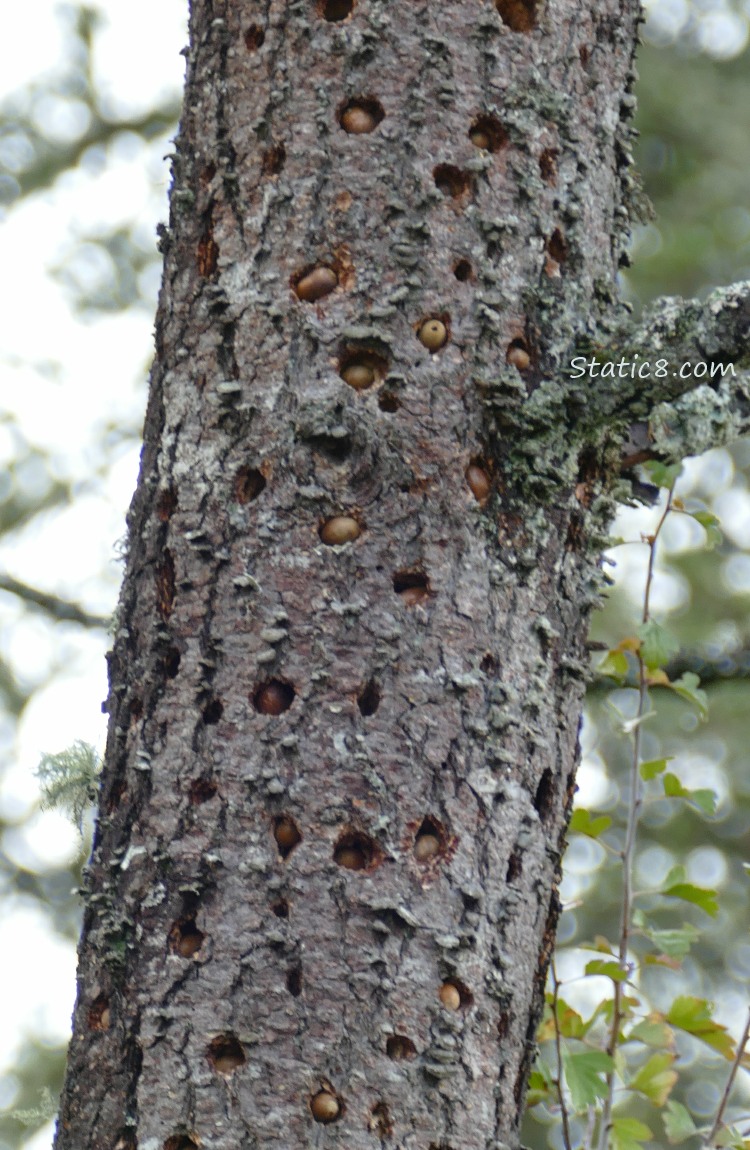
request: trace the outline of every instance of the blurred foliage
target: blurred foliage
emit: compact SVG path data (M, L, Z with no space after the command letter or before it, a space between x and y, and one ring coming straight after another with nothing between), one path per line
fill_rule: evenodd
M658 716L645 735L650 755L675 755L695 785L713 784L722 796L717 818L707 821L688 807L656 802L647 812L639 845L638 873L645 879L676 861L717 872L723 910L716 930L703 933L683 971L692 991L733 1005L750 980L750 944L742 938L749 905L742 863L748 852L750 783L744 769L745 717L750 699L750 679L736 678L750 670L750 532L735 511L746 495L750 450L742 443L693 470L685 499L733 518L734 527L718 548L706 552L700 527L666 541L661 561L661 575L678 606L670 615L685 666L697 666L709 680L710 717L704 726L682 701L656 690ZM654 0L640 61L638 164L658 217L637 231L626 289L638 304L660 294L693 294L750 274L750 76L745 45L750 4L735 0ZM131 116L114 109L95 85L93 62L100 16L93 7L60 8L66 35L65 57L56 73L36 76L0 108L0 212L11 225L14 210L71 182L85 190L126 156L155 167L168 148L180 107L176 96ZM105 225L72 227L66 246L50 271L71 302L91 322L104 313L154 308L159 260L154 239L136 210L131 217ZM0 484L0 543L12 543L22 530L73 501L83 484L61 477L52 460L18 430L9 399L0 424L8 442ZM566 862L565 896L571 903L561 922L559 965L565 967L565 948L600 933L616 938L619 907L619 872L596 843L574 834ZM79 925L79 864L41 870L17 864L3 847L20 826L8 812L0 822L0 896L6 915L22 903L44 909L53 931L73 942ZM580 780L598 799L586 805L613 816L626 793L629 749L612 722L609 682L595 683L584 733L586 751ZM40 1044L31 1027L15 1066L0 1079L0 1150L19 1148L41 1117L25 1128L13 1113L39 1110L42 1089L59 1090L65 1052ZM41 570L36 588L0 570L0 605L8 608L10 621L29 613L47 618L50 628L100 626L103 620L56 595L54 579ZM644 548L637 541L611 552L622 573L607 608L596 621L593 637L611 647L636 629L642 572L632 557ZM44 668L30 686L5 647L0 652L0 729L7 749L31 694L44 683ZM724 1068L683 1043L680 1054L690 1072L679 1096L697 1112L709 1112ZM525 1142L534 1149L559 1144L559 1131L534 1118L526 1125ZM627 512L616 530L636 541L645 521ZM109 442L136 441L137 426L109 428ZM658 1001L663 973L653 970L646 988ZM630 706L628 688L614 688L614 698L624 710Z

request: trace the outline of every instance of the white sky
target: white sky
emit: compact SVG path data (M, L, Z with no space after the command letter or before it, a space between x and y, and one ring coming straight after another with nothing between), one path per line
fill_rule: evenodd
M78 235L137 219L147 237L165 216L166 166L160 159L167 148L126 137L112 146L102 173L74 172L47 192L35 195L0 217L0 260L6 284L0 340L0 405L11 412L28 441L50 455L60 477L74 477L81 497L71 508L44 516L43 521L0 546L0 570L107 615L113 608L121 573L114 554L136 477L138 451L118 448L105 428L140 424L151 347L152 315L137 309L83 322L50 272L70 260ZM75 627L51 627L32 614L24 615L11 597L0 595L0 649L26 684L51 679L33 698L12 744L0 723L0 807L5 817L23 821L39 800L34 771L43 752L60 750L79 738L103 747L105 724L99 705L106 693L105 662L106 636L81 634ZM0 892L0 1107L13 1104L12 1083L2 1074L12 1067L25 1028L54 1044L68 1037L74 989L75 951L52 933L34 905ZM103 26L96 38L95 73L109 112L136 115L181 88L187 0L87 0L102 14ZM0 99L60 68L65 53L64 26L56 0L26 0L6 7L0 47ZM61 864L78 850L77 834L59 814L40 812L6 836L4 847L10 858L37 872ZM725 498L734 478L726 453L714 453L714 461L691 466L687 487L709 474L712 494L725 499L722 510L728 530L741 546L750 547L750 496ZM719 3L709 30L719 54L733 54L747 37L747 22ZM653 0L654 32L663 38L686 22L687 0ZM60 134L77 132L82 108L50 105L49 101L35 107L41 122L52 123ZM645 547L618 550L619 575L642 575ZM681 589L664 574L655 582L655 606L667 608L680 598ZM616 532L636 539L644 528L644 516L625 511ZM15 444L0 421L0 471L14 458ZM51 1144L51 1124L25 1144L27 1150L46 1150ZM700 544L675 528L674 548ZM81 265L78 274L96 278L97 267ZM750 585L750 570L731 574Z

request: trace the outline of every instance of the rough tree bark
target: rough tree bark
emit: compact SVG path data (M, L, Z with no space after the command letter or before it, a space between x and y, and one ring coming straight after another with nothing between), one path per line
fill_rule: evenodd
M599 555L615 499L624 426L691 385L571 382L564 369L574 351L591 345L687 347L678 304L634 335L615 290L634 194L629 147L637 0L444 0L440 5L354 0L272 0L260 6L193 0L184 110L177 148L141 477L130 515L130 549L110 670L110 728L80 954L79 997L56 1150L394 1146L407 1150L498 1150L515 1147L559 905L555 889L575 774L588 615L603 593ZM735 355L747 328L744 290L689 312L689 331L711 328L714 358ZM749 408L743 391L710 390L696 420L705 429L712 403L734 412L725 433L737 431Z

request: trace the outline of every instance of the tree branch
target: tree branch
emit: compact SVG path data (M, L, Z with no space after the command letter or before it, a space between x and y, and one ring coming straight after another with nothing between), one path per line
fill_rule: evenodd
M665 298L654 302L637 325L621 331L607 347L590 356L579 356L589 364L587 398L593 420L599 425L649 419L654 451L674 458L697 453L736 437L750 428L750 281L744 281L712 292L705 301ZM696 366L703 376L693 374Z
M109 624L109 618L88 612L78 605L62 599L56 596L31 587L7 575L1 575L0 580L0 591L7 591L21 598L25 603L44 611L58 621L76 622L84 626L106 628Z

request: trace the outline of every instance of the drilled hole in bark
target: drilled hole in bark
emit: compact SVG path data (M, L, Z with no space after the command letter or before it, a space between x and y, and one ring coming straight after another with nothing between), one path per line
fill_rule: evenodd
M398 411L401 405L399 400L396 395L390 392L382 392L378 399L378 405L381 410L387 413L394 413Z
M559 228L556 228L548 239L546 247L548 253L552 259L559 264L563 264L567 258L567 244L563 234Z
M303 838L294 819L289 815L282 815L274 818L273 832L279 853L285 860Z
M491 653L487 652L482 658L480 665L480 671L486 675L491 676L496 675L498 668L498 664L496 659Z
M382 1140L389 1138L393 1132L393 1125L388 1106L385 1102L381 1100L372 1107L368 1124L370 1129L376 1136Z
M558 149L552 148L547 148L542 151L539 157L539 168L542 179L549 185L554 185L557 181L558 172L557 161L559 153Z
M555 797L552 773L549 769L545 769L538 786L534 801L534 806L542 822L546 822L552 813L554 808L554 799Z
M175 567L173 557L169 549L165 547L163 563L156 569L156 581L157 607L163 619L168 619L173 609L175 597Z
M246 1057L239 1041L233 1033L224 1033L214 1038L208 1046L206 1056L213 1069L219 1073L227 1075L232 1073L246 1062Z
M265 40L265 31L257 25L253 24L246 29L244 36L244 40L245 46L248 52L254 52L262 46Z
M460 282L467 282L472 278L473 270L471 262L467 259L461 258L454 264L453 272L456 279Z
M346 869L357 871L371 869L380 863L382 855L374 840L362 832L350 828L344 831L339 837L334 847L333 858L338 865Z
M310 265L293 276L291 282L292 289L300 300L307 302L314 302L325 297L334 291L338 283L338 277L335 271L327 265Z
M520 372L526 371L529 368L531 360L527 344L522 338L516 338L509 343L506 352L506 361L509 365L513 366Z
M355 390L363 391L381 382L388 369L388 361L385 356L372 349L363 347L345 346L339 354L338 370L342 379Z
M94 1001L91 1006L88 1013L88 1025L89 1029L102 1031L110 1028L110 1010L108 997L104 994L100 994Z
M234 494L236 501L242 504L246 504L256 499L266 487L266 479L258 469L246 466L239 469L234 479Z
M272 913L277 917L283 919L289 919L289 904L287 900L282 898L272 904L271 907Z
M181 652L175 647L171 645L164 654L162 660L162 664L165 676L170 679L176 678L179 670L181 659Z
M293 997L299 997L302 991L302 966L296 965L287 972L286 981L286 988Z
M389 1058L396 1061L407 1060L414 1058L417 1054L416 1046L409 1037L399 1034L393 1034L387 1039L386 1046L386 1052Z
M283 142L279 142L264 150L261 159L261 171L264 176L272 176L277 175L283 170L286 160L286 150Z
M219 254L219 249L213 237L212 225L210 223L199 241L197 252L197 264L200 275L204 277L210 277L216 271Z
M204 933L198 929L194 918L184 918L176 920L169 932L168 940L170 951L184 958L191 958L201 947L205 937Z
M509 140L508 133L496 117L489 115L480 115L474 120L469 131L469 138L476 147L494 153L507 146Z
M439 164L433 170L433 179L438 190L447 198L460 199L470 192L472 185L472 177L470 173L450 164Z
M290 708L295 696L294 688L288 683L279 679L273 679L258 686L252 696L252 700L256 710L262 714L272 716L279 716Z
M514 852L509 857L506 875L506 882L510 884L520 877L523 869L522 857L519 853Z
M170 518L177 506L177 493L173 486L159 492L156 509L157 515L161 522L167 522Z
M383 107L377 99L369 97L365 97L350 100L340 111L338 119L341 127L349 134L366 134L374 131L384 118L385 114Z
M418 604L424 602L430 597L431 591L428 577L420 571L399 571L393 575L393 589L407 606Z
M319 10L322 16L326 21L333 22L338 22L347 18L353 10L354 6L354 0L321 0L319 6Z
M202 170L200 174L200 180L203 185L206 186L210 184L216 174L217 169L215 164L213 162L209 162Z
M175 1134L166 1140L163 1145L163 1150L198 1150L200 1144L189 1135L185 1134Z
M327 1124L338 1120L342 1113L342 1104L336 1095L330 1090L321 1090L310 1099L310 1109L316 1122Z
M371 679L365 685L358 697L358 706L361 714L366 717L373 715L377 710L380 704L381 698L381 693L378 685L375 681Z
M143 701L141 697L136 697L131 699L128 706L131 722L137 722L142 717L143 711Z
M207 725L214 725L218 723L223 714L224 708L222 703L219 699L215 698L207 703L203 710L202 715L203 722Z
M311 448L335 463L342 463L350 456L353 446L353 441L351 436L347 434L335 435L322 434L310 436L308 441Z
M510 1026L510 1014L506 1011L502 1011L498 1018L497 1029L498 1037L503 1040L508 1034Z
M430 816L426 816L422 822L415 837L414 846L414 856L420 864L427 865L443 854L447 843L447 836L443 825L437 820Z
M466 985L458 979L452 978L440 985L438 996L443 1006L450 1011L457 1011L463 1009L467 1009L473 1005L473 996Z
M537 0L495 0L496 7L504 23L513 31L527 33L533 30L536 22Z
M200 805L209 801L214 798L217 792L218 788L216 781L211 778L198 778L191 783L189 791L189 799L192 805Z

